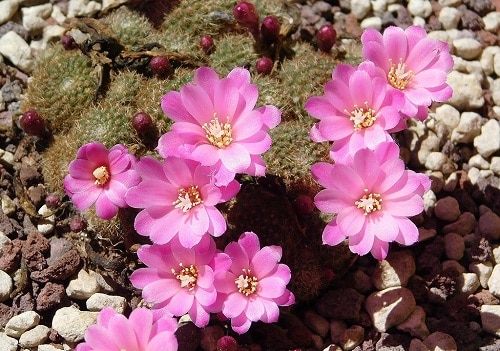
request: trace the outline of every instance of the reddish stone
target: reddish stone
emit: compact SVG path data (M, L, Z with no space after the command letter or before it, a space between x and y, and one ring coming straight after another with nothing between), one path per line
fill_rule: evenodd
M33 232L28 235L27 240L23 243L22 250L22 256L30 270L34 270L38 271L46 267L46 261L45 254L49 252L50 247L48 239L41 234L37 232Z
M1 249L0 262L0 269L8 273L12 273L19 267L19 263L21 255L21 250L22 242L16 239L10 244L4 244Z
M61 303L66 297L65 287L60 284L49 282L40 290L36 300L37 308L40 311L46 311L51 309L61 304Z
M33 272L29 275L33 280L44 283L51 281L63 281L67 279L77 272L79 268L80 264L80 257L79 253L75 250L70 250L65 254L58 260L47 268L40 271Z

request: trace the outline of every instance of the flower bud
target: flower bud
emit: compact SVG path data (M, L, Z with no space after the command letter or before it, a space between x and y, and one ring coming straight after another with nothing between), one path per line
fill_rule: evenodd
M316 36L318 48L322 51L325 52L330 52L331 49L334 45L336 41L336 37L337 35L336 31L333 26L329 24L324 24L319 30Z
M153 122L151 117L147 114L143 112L139 112L134 115L132 119L132 125L133 127L139 135L145 134L149 131L150 131L153 125Z
M234 17L238 23L245 27L249 29L254 36L258 35L259 31L259 17L254 5L250 3L245 1L241 1L235 5L233 9L233 13Z
M152 71L157 75L161 77L165 76L170 72L171 68L170 62L168 58L165 56L154 56L150 61L149 65Z
M49 208L53 209L59 206L60 204L60 200L61 200L59 195L55 193L50 193L52 194L48 194L45 199L45 203Z
M278 41L280 30L280 23L277 17L271 15L266 17L265 17L262 23L261 28L261 35L264 42L269 44Z
M266 57L262 57L256 61L256 66L255 66L257 73L264 75L266 75L270 74L273 68L273 62L270 58Z
M20 124L25 133L32 135L38 136L39 137L43 137L46 133L45 124L43 119L36 110L28 110L21 116L20 120Z
M238 351L239 347L239 346L236 340L231 336L226 335L217 340L217 351Z
M66 34L61 37L61 43L65 50L72 50L77 48L78 46L73 37L69 35Z
M211 53L212 50L214 46L213 38L209 35L205 35L201 37L200 42L200 46L205 53L207 54Z

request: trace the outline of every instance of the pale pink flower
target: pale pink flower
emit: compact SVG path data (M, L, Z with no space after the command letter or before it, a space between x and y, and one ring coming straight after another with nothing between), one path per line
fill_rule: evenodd
M374 151L367 148L357 151L352 158L352 162L331 164L327 163L319 163L312 166L312 175L325 189L320 191L315 198L315 204L322 212L336 214L335 218L325 227L323 234L323 242L332 246L341 243L347 236L349 246L352 252L362 255L371 252L374 257L380 260L385 258L388 252L389 243L394 241L404 245L410 245L418 241L418 231L416 226L408 217L418 215L423 209L423 202L422 195L430 188L430 181L428 177L405 169L404 162L400 159L397 145L391 142L380 144Z
M371 61L384 70L389 85L394 89L402 91L405 96L406 102L402 112L408 118L415 117L423 121L428 115L428 106L434 101L445 101L452 96L452 89L446 82L447 75L453 67L453 60L450 54L448 45L444 42L428 38L424 29L419 26L410 26L406 30L392 26L385 29L383 35L375 29L368 29L362 34L361 39L363 46L362 51L363 59Z
M150 157L144 157L136 164L136 169L142 178L141 182L126 193L126 200L129 206L144 209L135 217L135 229L140 235L148 236L155 244L166 244L177 236L182 245L189 248L197 244L206 233L218 237L226 231L226 220L215 206L220 203L230 200L239 190L240 186L237 181L233 180L225 186L216 186L212 175L213 171L210 167L202 166L199 162L175 157L168 157L162 162Z
M216 274L216 288L221 294L222 312L224 316L231 319L231 325L233 330L240 334L247 332L253 322L260 320L266 323L277 322L279 315L279 306L289 306L295 302L294 296L286 287L290 280L291 274L289 267L283 264L278 264L283 253L280 246L266 246L261 249L259 239L254 232L245 232L240 237L238 241L228 244L225 249L225 253L231 258L232 262L230 269L226 272L222 271Z
M250 74L245 68L236 68L229 73L227 77L220 79L213 69L204 66L195 71L193 82L186 85L179 92L171 91L162 97L161 106L166 115L175 122L171 130L160 138L157 150L162 157L177 156L192 158L207 166L213 166L217 171L216 177L219 184L226 184L233 179L236 173L244 173L261 176L265 174L266 165L261 156L271 145L271 138L266 132L280 123L281 111L273 106L264 106L254 109L258 96L258 88L250 82Z
M129 188L138 184L140 180L139 174L133 169L133 165L137 162L135 157L128 152L126 146L119 144L114 146L108 151L102 143L96 142L83 145L77 152L77 158L69 164L69 173L64 180L64 188L78 210L82 211L95 204L96 215L104 219L110 219L116 215L120 207L127 207L125 200L125 194Z
M311 128L310 136L313 141L334 141L331 151L331 157L337 162L341 162L349 154L353 154L358 150L366 147L373 149L380 143L392 140L388 133L397 131L396 127L401 119L399 112L404 104L404 98L402 93L393 89L389 90L386 79L382 70L376 67L370 62L364 62L357 68L344 64L338 65L333 72L332 79L324 87L325 95L312 97L307 100L305 107L309 114L321 121Z
M187 313L195 325L202 328L208 324L210 317L210 312L220 312L213 307L217 299L217 291L214 286L214 277L217 272L227 270L231 263L230 257L221 252L217 252L215 243L210 236L204 236L199 243L190 249L184 247L175 240L165 245L144 245L138 251L138 257L148 268L141 268L133 272L130 279L134 286L143 290L142 295L145 301L153 304L153 311L156 318L165 315L181 316Z
M145 308L137 308L132 311L128 319L123 315L118 313L108 306L107 308L102 309L97 317L97 323L89 327L85 334L85 342L78 345L74 351L121 351L125 350L142 351L162 350L167 351L176 351L178 348L178 343L174 333L177 328L177 322L174 318L168 317L163 317L154 321L152 311Z

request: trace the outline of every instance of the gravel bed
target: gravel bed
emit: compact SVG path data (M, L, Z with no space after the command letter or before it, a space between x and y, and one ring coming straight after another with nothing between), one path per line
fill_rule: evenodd
M455 93L447 103L433 105L428 120L413 124L397 137L408 167L427 173L432 179L432 188L425 196L425 213L413 219L420 231L420 242L410 247L392 247L387 259L379 262L368 256L355 258L345 275L331 275L328 289L311 301L282 311L279 323L268 325L256 323L248 335L236 336L218 319L202 330L181 319L178 334L180 350L214 350L217 339L229 333L237 338L243 350L432 350L489 351L500 350L500 121L500 1L480 0L374 0L334 1L298 1L292 5L300 10L302 23L293 38L313 42L316 31L325 23L334 23L341 44L359 38L364 28L382 29L390 25L405 27L416 24L424 26L431 37L448 42L456 64L448 80ZM110 246L105 253L90 245L85 229L68 200L49 197L41 171L43 141L23 134L18 126L22 103L37 56L52 42L60 40L67 19L76 16L93 16L124 1L50 0L1 0L0 5L0 83L0 347L1 351L32 350L44 351L71 350L82 339L87 327L94 323L98 311L107 306L126 314L141 304L140 295L128 282L128 276L137 263L133 248L126 252ZM144 2L129 0L130 6L147 13L147 6L162 4L165 11L175 4L152 0Z

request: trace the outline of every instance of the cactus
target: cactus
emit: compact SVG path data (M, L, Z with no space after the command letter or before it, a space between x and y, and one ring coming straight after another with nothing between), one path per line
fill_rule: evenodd
M157 130L162 134L169 130L171 122L160 108L161 97L171 90L178 90L193 78L194 71L201 65L212 66L222 77L238 66L247 67L260 91L257 105L274 105L282 110L282 123L269 132L274 144L264 156L270 177L262 178L243 177L241 191L236 198L223 206L228 222L228 232L217 240L219 246L237 238L244 231L254 231L260 236L262 245L282 245L284 262L290 266L293 273L290 287L300 301L310 301L329 284L324 274L334 267L337 275L346 270L352 262L353 255L343 246L333 248L321 246L321 232L327 220L317 210L305 215L295 213L292 203L298 195L314 196L319 187L310 174L310 166L316 162L328 160L329 143L311 143L308 133L314 122L303 108L308 96L323 94L323 86L341 57L343 62L355 64L360 58L359 46L353 41L345 43L331 54L321 53L310 44L291 40L291 34L299 19L294 6L279 0L255 1L261 20L268 15L276 16L281 22L280 41L272 44L263 44L234 21L231 10L236 2L227 0L181 1L168 12L162 25L155 29L142 15L122 6L98 21L109 30L108 38L115 38L123 52L118 53L120 60L125 56L131 60L116 61L104 52L65 51L60 43L53 45L39 61L28 90L23 110L37 109L46 119L54 138L43 154L42 172L51 192L64 193L62 184L69 162L73 160L79 147L87 142L100 141L108 147L118 143L126 144L138 157L147 154L156 155L152 150L157 140L142 140L130 123L135 113L144 112L151 116ZM83 213L91 230L114 243L129 240L133 215L120 215L110 222L99 219L91 209ZM152 74L147 65L152 56L161 54L168 57L172 66L171 72L163 78ZM270 75L258 75L255 69L256 59L267 55L275 62ZM208 33L213 37L214 46L208 55L199 45L200 38Z

